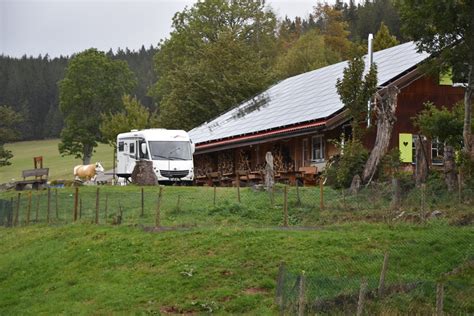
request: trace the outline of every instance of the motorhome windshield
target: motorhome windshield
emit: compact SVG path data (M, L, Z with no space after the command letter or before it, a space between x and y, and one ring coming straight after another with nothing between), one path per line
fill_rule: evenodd
M191 160L192 158L190 143L186 141L149 141L150 152L153 160Z

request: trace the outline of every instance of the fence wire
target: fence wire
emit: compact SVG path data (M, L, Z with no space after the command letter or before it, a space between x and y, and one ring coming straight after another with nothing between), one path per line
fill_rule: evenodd
M472 252L459 250L453 253L448 264L444 256L436 257L436 253L430 254L435 261L439 261L438 270L447 272L428 271L411 257L407 256L412 246L406 243L400 243L384 254L376 251L366 253L335 262L334 258L327 258L314 263L311 271L296 271L288 268L283 262L280 266L276 284L275 301L282 315L346 314L351 315L393 314L440 315L439 311L451 315L468 315L474 313L474 300L472 296L474 285L471 277L474 270L474 257ZM421 242L430 242L429 239ZM440 286L443 292L439 293Z
M78 188L50 188L44 191L0 192L0 224L4 226L28 225L36 223L65 224L77 221L105 224L122 224L152 226L157 223L157 210L160 224L167 226L207 226L227 224L234 225L244 224L258 227L273 226L320 226L329 223L356 220L387 222L401 220L421 223L431 216L443 216L455 209L472 210L474 195L472 189L466 188L461 192L449 192L433 186L428 186L402 191L400 202L394 207L391 186L384 184L374 184L356 193L350 194L348 190L336 190L326 187L309 187L278 185L268 191L259 186L245 187L161 187L162 194L159 200L160 187L136 187L85 186ZM472 224L472 216L460 220Z
M449 213L452 227L472 225L474 217L473 201L474 196L472 188L464 188L460 191L448 192L435 185L428 185L418 188L402 188L399 205L393 206L393 190L389 184L374 184L355 193L318 186L306 187L277 184L269 191L260 186L238 187L147 187L129 186L123 187L91 186L56 188L52 187L44 190L0 192L0 226L13 227L42 224L63 225L75 222L105 225L127 225L153 228L158 226L171 229L230 226L262 227L317 228L327 224L357 221L382 222L391 225L399 221L405 221L422 224L433 217L443 217ZM333 253L331 257L323 258L313 264L310 271L298 271L291 267L281 266L276 284L276 303L282 314L356 314L360 304L361 284L366 284L363 314L435 314L439 283L444 285L443 310L449 314L474 314L473 284L472 280L474 253L472 245L468 248L439 249L442 240L448 240L454 236L441 236L434 234L418 239L408 235L387 247L388 263L383 294L379 293L381 273L385 255L378 246L364 248L359 255L348 255L344 253ZM456 272L448 277L446 273L468 263L468 278L457 277ZM437 271L425 271L424 256L430 256L430 260L435 262ZM421 244L426 253L418 253Z

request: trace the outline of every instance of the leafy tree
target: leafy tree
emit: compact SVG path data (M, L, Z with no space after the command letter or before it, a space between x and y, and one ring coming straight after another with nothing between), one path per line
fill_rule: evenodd
M334 51L340 54L342 59L346 59L350 56L352 45L348 38L350 33L348 29L348 23L343 18L342 12L336 8L327 4L318 3L315 9L315 13L316 25L319 29L325 40L325 44Z
M18 124L22 122L23 119L21 115L8 106L0 106L0 118L1 116L0 125L0 167L10 165L9 159L13 158L11 151L5 149L4 146L5 143L18 139Z
M143 106L137 98L133 98L125 94L122 99L124 110L119 112L113 113L102 114L102 122L100 126L100 130L103 136L103 140L116 148L116 138L119 133L130 131L132 129L143 129L147 128L158 127L158 117L156 112L150 112L147 108Z
M125 61L113 61L102 52L93 49L89 49L73 57L67 66L65 78L59 83L60 91L60 108L64 116L65 125L61 133L61 142L59 146L60 153L64 155L73 155L77 158L81 158L84 164L88 164L98 141L103 141L103 136L99 128L102 121L101 113L114 113L122 108L121 97L132 90L135 84L135 80Z
M334 142L335 146L344 154L338 155L332 158L332 162L327 170L325 171L329 182L335 188L349 188L353 179L356 175L360 175L363 170L366 161L368 157L368 151L359 140L349 140L343 144L340 142Z
M457 103L452 110L445 107L438 108L432 102L427 102L424 109L414 118L414 123L420 130L421 134L433 139L437 137L440 142L448 144L458 149L461 149L463 137L462 135L463 127L463 107L461 103Z
M310 30L299 38L292 47L288 49L287 53L279 57L275 66L279 78L285 78L323 67L336 62L340 59L339 55L326 46L323 35L322 37L317 30Z
M432 102L427 102L425 105L425 109L418 114L414 119L415 126L417 126L422 134L432 139L432 140L437 139L444 144L444 166L445 180L448 188L451 192L455 188L456 182L456 175L454 153L454 149L461 149L463 138L463 117L464 112L462 103L456 104L451 111L445 107L437 108Z
M391 35L389 30L387 26L386 26L384 22L382 22L379 29L374 38L373 45L374 52L375 51L381 50L395 46L399 44L399 42L395 36Z
M190 8L176 14L173 20L173 31L170 38L161 45L155 59L155 69L159 79L150 92L160 106L160 122L163 127L189 129L196 126L258 93L272 81L270 68L275 58L276 50L275 29L276 23L274 14L264 10L264 2L240 0L233 1L219 0L205 0L195 4Z
M466 0L447 0L443 1L433 0L404 0L401 4L401 14L403 25L403 30L416 41L418 49L432 54L437 57L437 65L441 68L451 67L455 69L460 69L466 82L464 102L464 120L463 127L464 151L471 154L472 159L474 159L474 140L472 134L472 98L474 87L474 1Z
M349 111L350 115L353 119L352 126L352 134L353 140L360 140L362 136L361 124L365 121L367 114L367 102L373 96L376 91L377 79L377 69L374 63L364 77L363 75L365 64L361 56L357 56L348 61L348 65L343 72L343 80L337 79L336 87L341 100L345 106Z

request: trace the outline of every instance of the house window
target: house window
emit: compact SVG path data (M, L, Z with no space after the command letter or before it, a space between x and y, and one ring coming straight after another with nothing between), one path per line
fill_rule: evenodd
M352 128L351 124L346 124L342 126L342 131L344 135L343 140L344 141L346 142L352 139Z
M317 136L313 136L312 139L312 161L324 161L325 156L324 151L325 153L325 148L322 134Z
M416 164L417 163L416 158L416 149L415 140L419 140L421 136L422 143L421 141L422 146L421 151L422 149L421 154L424 156L429 154L429 152L427 152L428 149L426 145L425 146L427 139L425 136L421 135L415 135L414 133L412 140L412 155L413 159L412 164ZM427 161L430 158L426 157L425 157Z
M309 157L309 151L308 140L309 139L305 138L302 143L302 165L305 166L306 166L306 163L309 162L310 158Z
M438 138L436 138L431 141L431 152L432 164L435 165L442 165L443 163L444 147L444 143L440 142Z

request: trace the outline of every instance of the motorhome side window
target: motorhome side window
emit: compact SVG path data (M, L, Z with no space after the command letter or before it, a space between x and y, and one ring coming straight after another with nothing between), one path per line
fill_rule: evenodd
M119 152L123 152L124 150L124 142L122 141L120 141L118 145L118 148Z
M142 159L148 159L148 154L146 150L144 151L142 150L143 144L146 144L146 141L142 139L142 140L139 141L139 146L138 144L139 148L138 146L139 157Z
M131 154L135 152L135 148L134 147L135 144L134 143L130 143L129 148L129 153Z

